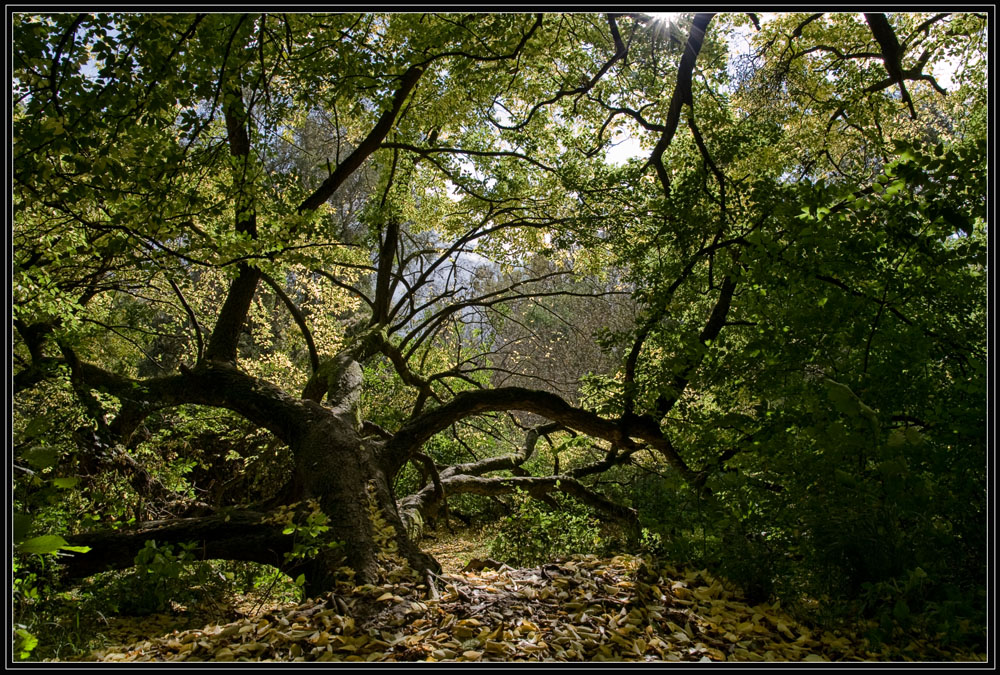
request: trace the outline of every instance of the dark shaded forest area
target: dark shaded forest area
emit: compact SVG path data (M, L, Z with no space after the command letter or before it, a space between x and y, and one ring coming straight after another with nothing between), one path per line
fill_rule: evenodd
M987 13L954 13L12 14L12 660L567 661L985 660L987 604Z

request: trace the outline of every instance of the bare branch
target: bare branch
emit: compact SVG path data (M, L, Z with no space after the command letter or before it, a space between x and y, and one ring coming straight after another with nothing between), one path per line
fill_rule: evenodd
M908 91L905 86L903 70L901 62L903 54L903 49L900 45L894 32L885 15L880 13L866 13L865 17L882 51L883 64L890 77L900 88L902 99L908 106L913 119L918 118Z
M128 568L135 564L135 556L150 539L162 544L195 541L201 545L192 552L200 559L220 558L251 561L273 565L280 568L285 566L284 553L292 551L293 538L282 534L282 526L265 522L265 514L247 511L197 518L172 519L165 521L151 521L134 530L115 530L92 532L66 536L70 545L91 547L89 552L76 554L61 559L67 575L73 578L81 578L103 571Z
M613 56L601 66L597 73L588 81L579 86L572 89L562 89L550 98L540 102L533 106L521 123L510 126L503 125L493 121L494 125L501 129L517 131L521 130L527 126L536 112L545 106L550 105L568 96L585 94L590 91L615 63L625 56L627 49L622 41L618 31L615 15L608 13L607 18L609 27L616 50Z
M463 418L488 412L515 410L531 412L596 438L600 438L626 448L633 446L632 436L639 438L657 449L684 478L693 482L696 476L664 436L657 422L648 416L615 421L605 419L589 411L571 406L562 398L552 393L515 387L461 392L445 404L417 416L400 428L385 447L386 460L394 464L405 462L412 453L435 434Z
M305 317L302 312L275 280L265 273L261 273L261 277L272 289L281 300L292 315L306 342L310 357L311 370L314 374L319 368L319 356L311 333L306 322Z
M217 320L204 355L206 360L236 363L239 337L255 293L260 275L260 270L240 262L238 276L232 283ZM242 158L242 175L237 177L238 196L236 206L236 231L255 239L257 234L256 211L248 195L247 182L251 179L247 174L250 161L250 144L248 130L248 115L244 109L241 91L232 87L230 101L225 110L225 117L231 156Z
M180 301L192 324L195 334L197 346L197 361L199 362L203 359L204 347L202 332L200 325L194 313L176 283L172 279L167 278L168 282Z
M646 165L653 164L665 192L670 191L670 181L661 157L671 143L679 123L682 108L685 104L693 107L692 76L697 57L701 49L709 22L714 17L714 13L699 13L694 18L688 40L678 68L677 79L661 137L654 148Z
M409 94L413 90L424 71L423 66L410 66L400 78L401 82L395 93L390 107L381 115L376 124L365 138L358 146L311 195L304 200L298 208L299 213L309 210L314 210L329 199L349 176L354 173L373 152L379 148L391 130L401 109Z

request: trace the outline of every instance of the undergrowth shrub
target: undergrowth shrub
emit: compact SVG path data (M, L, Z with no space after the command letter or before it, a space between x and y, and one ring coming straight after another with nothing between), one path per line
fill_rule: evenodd
M730 477L713 485L716 494L728 495L729 504L717 499L706 499L685 485L678 476L646 477L636 481L633 493L633 505L637 508L644 531L644 538L652 553L672 562L695 567L705 567L725 577L739 587L750 603L764 602L774 595L785 585L783 576L787 573L789 548L782 532L768 523L761 513L739 498L744 486L737 484Z
M199 601L206 592L221 592L221 586L225 579L220 577L208 562L195 560L194 551L196 544L180 543L177 552L171 544L158 544L150 539L134 558L135 566L126 574L110 573L106 585L98 594L103 605L112 612L140 616L168 610L175 605L180 606Z
M490 556L514 565L536 565L559 556L585 553L606 554L619 542L614 530L609 530L582 505L574 500L560 496L555 499L559 507L555 509L518 491L514 496L512 512L500 521L497 534L490 545Z

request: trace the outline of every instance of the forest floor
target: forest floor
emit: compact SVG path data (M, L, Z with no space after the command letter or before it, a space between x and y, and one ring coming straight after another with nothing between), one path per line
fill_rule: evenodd
M821 631L798 622L777 603L749 606L729 585L707 572L654 565L637 556L574 556L531 568L492 567L487 558L488 540L473 532L443 534L423 545L443 564L442 574L420 579L400 569L379 585L355 586L346 582L328 595L297 604L232 607L230 616L218 616L195 628L191 623L206 618L204 614L182 618L165 615L116 620L105 633L116 644L73 659L112 662L163 661L363 661L368 662L439 661L758 661L982 661L986 655L940 651L932 638L915 638L877 652L867 650L865 639L846 631Z

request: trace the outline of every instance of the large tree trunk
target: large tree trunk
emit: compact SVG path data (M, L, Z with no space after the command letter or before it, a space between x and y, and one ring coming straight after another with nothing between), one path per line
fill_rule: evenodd
M380 563L397 564L407 563L418 573L441 570L434 558L422 552L410 538L400 518L389 481L376 464L373 445L361 438L349 420L319 408L298 443L293 448L296 464L295 488L292 500L301 504L292 512L297 532L282 534L287 523L275 519L275 513L239 511L198 518L187 518L143 523L136 529L90 532L66 538L71 545L91 547L91 552L64 557L68 575L77 579L107 570L129 568L146 541L154 540L159 544L198 543L195 553L199 559L245 560L273 565L291 575L305 574L307 595L316 596L332 588L341 568L352 568L356 584L376 582ZM307 501L314 500L327 519L328 531L315 540L306 533ZM296 544L314 549L296 548Z
M240 512L224 515L143 524L134 530L86 533L69 538L70 544L92 546L92 552L65 558L69 574L78 577L131 566L137 552L151 539L163 543L196 542L201 557L256 561L272 564L293 575L305 573L307 592L315 595L331 588L339 568L346 566L354 570L356 583L375 582L380 561L401 564L404 559L418 572L441 569L431 556L422 553L407 536L390 487L393 469L386 467L379 454L383 443L362 437L358 409L361 370L351 358L338 358L326 381L331 405L289 396L277 388L223 364L207 364L179 375L140 382L117 377L88 365L84 372L104 389L127 396L115 428L125 434L152 411L184 402L229 408L277 434L292 450L295 474L289 502L299 503L293 523L297 530L291 534L280 534L289 523L275 520L276 513ZM309 500L315 500L327 520L328 531L320 537L309 537L305 516ZM390 553L399 554L390 562Z
M297 492L305 499L315 499L330 520L330 535L341 545L328 550L313 558L306 576L308 592L330 587L335 569L345 564L354 570L358 583L374 582L380 557L387 557L393 547L418 572L440 569L436 561L420 551L409 538L398 513L391 485L393 475L379 460L380 443L362 438L359 408L362 373L359 365L346 352L339 355L323 370L327 394L332 407L324 407L310 400L305 401L307 429L291 447L295 458Z
M345 564L354 570L359 583L371 583L375 579L377 568L377 553L368 494L369 483L376 479L371 447L361 439L351 413L335 414L316 405L301 441L292 447L296 468L296 482L302 499L315 499L329 520L329 537L342 545L323 551L311 561L306 575L308 591L329 587L335 569Z

